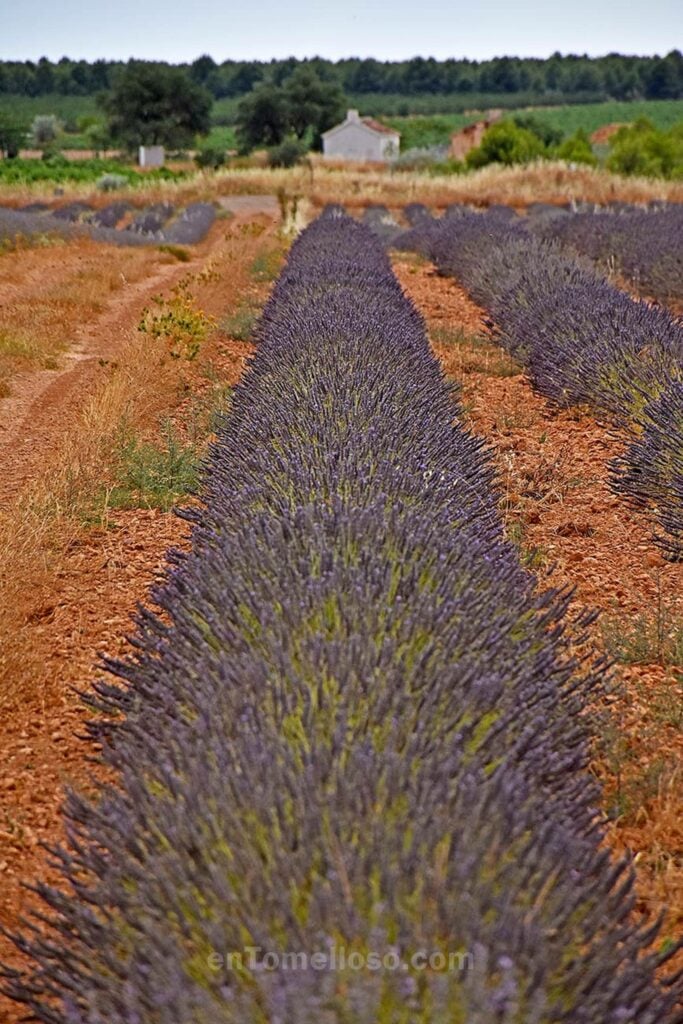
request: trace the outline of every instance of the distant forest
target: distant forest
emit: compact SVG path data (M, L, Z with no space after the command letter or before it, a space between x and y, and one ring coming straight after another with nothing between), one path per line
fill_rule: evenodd
M558 96L565 102L582 102L609 99L674 99L683 97L683 55L677 49L663 57L644 57L613 54L596 58L556 53L546 59L503 57L485 61L421 58L397 62L352 58L334 62L317 57L303 61L292 58L267 62L229 60L219 64L207 55L183 66L194 80L208 89L215 99L241 97L263 81L279 84L300 64L313 68L323 79L334 80L350 95L381 94L411 97L461 94L465 99L469 94L532 95L544 100ZM34 97L49 94L88 96L109 89L122 62L99 60L93 62L77 61L64 57L56 63L43 58L36 62L0 61L0 93Z

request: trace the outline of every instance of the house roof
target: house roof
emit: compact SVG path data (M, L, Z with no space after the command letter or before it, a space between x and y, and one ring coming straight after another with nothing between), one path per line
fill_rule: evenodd
M397 131L382 124L371 117L366 117L360 118L357 111L349 111L345 120L339 124L322 133L323 138L334 135L341 130L351 125L360 127L374 134L389 135L399 139L401 134Z
M371 117L364 117L360 119L363 124L372 130L383 134L400 135L399 132L377 121Z

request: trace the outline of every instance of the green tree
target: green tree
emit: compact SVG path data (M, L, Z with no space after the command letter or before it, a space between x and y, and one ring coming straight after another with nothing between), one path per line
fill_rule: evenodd
M206 85L208 81L217 69L217 64L210 55L203 54L192 62L189 73L192 80L201 85Z
M112 90L99 99L107 117L109 135L131 151L140 145L161 145L174 149L191 146L197 135L205 135L209 132L212 98L207 91L191 79L181 68L147 62L131 61L115 80Z
M485 133L480 146L467 153L466 162L468 166L477 168L492 163L508 165L524 163L545 155L546 149L536 134L511 122L502 121L491 126Z
M321 148L321 134L342 119L345 111L345 97L340 87L334 82L324 81L310 68L300 67L284 82L283 91L287 114L288 126L298 139L303 139L308 132L312 134L314 148Z
M282 142L288 132L288 108L283 88L265 84L257 87L240 102L237 113L236 134L240 151L244 153L260 145L275 146Z
M247 152L258 146L272 147L280 145L288 135L293 135L297 140L310 139L315 148L321 147L321 133L342 119L345 108L344 95L337 83L323 80L311 67L301 66L279 86L272 84L260 85L242 100L238 108L237 121L237 137L241 152Z
M651 64L646 74L646 98L667 99L679 98L683 92L683 59L679 51L673 50L664 59L658 59Z
M32 121L30 133L32 142L35 147L44 151L54 148L60 133L61 127L57 118L55 115L36 115Z
M12 159L17 157L21 148L25 141L28 133L27 127L19 122L10 112L0 110L0 155L8 159Z

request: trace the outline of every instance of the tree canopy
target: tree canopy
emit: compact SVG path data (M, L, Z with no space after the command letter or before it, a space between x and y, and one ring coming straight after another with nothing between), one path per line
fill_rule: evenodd
M19 121L11 112L0 110L0 155L5 158L14 158L18 156L21 148L25 143L28 135L28 130L27 126Z
M417 57L402 61L383 61L353 57L335 62L318 58L303 60L244 61L226 60L219 64L205 53L187 65L180 65L198 85L204 86L215 98L244 96L262 81L280 86L298 68L310 68L322 79L335 79L344 91L353 95L390 94L408 97L481 93L491 95L531 94L540 97L588 99L683 98L683 57L678 49L665 56L631 56L614 53L594 58L584 55L555 53L547 59L503 57L482 61ZM0 61L0 93L34 96L54 93L66 95L92 95L111 86L125 64L100 60L91 63L66 57L54 62L43 57L38 61Z
M100 103L108 119L108 131L112 138L131 150L140 145L161 145L176 149L192 145L196 136L206 134L210 128L211 96L202 86L193 81L183 69L163 64L131 61L117 77L110 92L100 98Z
M245 152L257 146L278 146L289 135L300 141L307 137L315 149L321 146L321 134L343 117L345 106L344 94L336 82L323 80L312 68L299 66L281 85L262 84L241 102L238 110L237 133L240 146Z

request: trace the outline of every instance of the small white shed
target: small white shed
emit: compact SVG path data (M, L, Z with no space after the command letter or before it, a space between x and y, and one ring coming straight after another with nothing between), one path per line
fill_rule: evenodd
M139 146L139 166L149 168L158 168L164 165L165 156L164 147L159 145L151 146Z
M324 159L376 162L385 162L399 155L400 133L368 117L361 118L357 110L349 109L345 121L322 134Z

